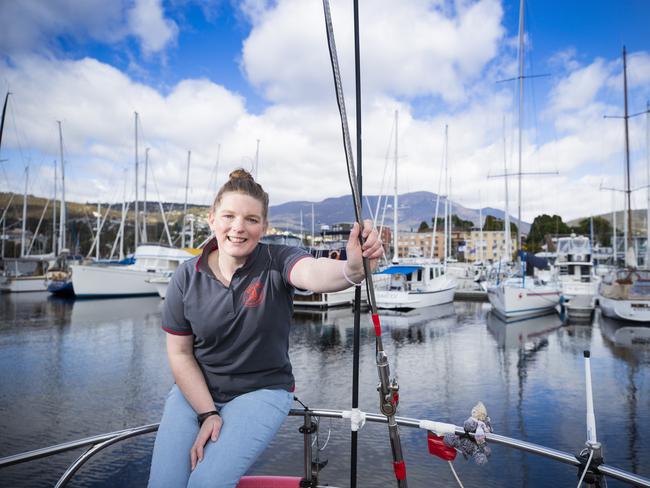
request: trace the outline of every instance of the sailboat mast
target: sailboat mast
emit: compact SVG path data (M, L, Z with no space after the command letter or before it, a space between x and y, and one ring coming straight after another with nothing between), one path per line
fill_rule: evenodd
M520 0L519 19L519 31L518 35L519 39L518 57L519 65L519 75L518 79L519 83L518 131L518 212L517 235L516 249L519 250L521 243L521 221L522 217L521 213L522 191L522 128L524 100L523 96L524 92L523 88L524 74L524 0Z
M57 162L55 159L53 163L54 169L54 184L53 207L53 215L52 238L52 252L54 256L57 256L57 209L56 211L57 205Z
M0 149L2 146L2 138L4 127L5 118L9 95L12 93L8 92L7 93L4 102L2 114L2 116L0 120Z
M393 262L398 262L398 111L395 109L395 137L394 160L394 197L393 220L394 225L393 234L393 250L394 248Z
M65 195L65 164L63 156L63 142L61 121L57 121L59 133L60 158L61 174L61 190L60 213L59 236L59 253L66 247L66 218Z
M148 242L147 229L147 191L148 169L148 162L149 156L148 156L150 148L148 146L145 151L145 159L144 182L144 192L143 217L142 240L144 243Z
M627 255L627 250L633 246L632 237L631 197L630 170L629 139L628 116L627 74L626 69L626 50L624 45L623 50L623 63L624 85L624 113L625 135L625 175L626 179L625 183L626 203L626 216L627 228L626 251L626 257Z
M504 159L505 203L504 229L505 245L505 255L508 262L512 259L511 241L511 234L509 210L508 176L507 169L507 152L505 130L505 116L503 122L503 132L504 154Z
M189 183L190 165L191 151L188 150L187 161L186 174L185 195L183 211L182 241L181 247L185 248L185 226L187 218L187 207L188 199Z
M21 249L20 256L23 257L25 256L26 236L27 206L27 194L28 188L29 170L29 166L25 166L25 183L23 199L22 225L21 240Z
M646 269L650 269L650 102L646 102L646 158L647 180L648 187L647 190L647 205L646 228L647 233L646 240L646 248L645 265Z
M139 239L138 240L139 231L138 227L139 223L138 214L139 210L138 201L138 175L139 171L138 150L138 112L134 112L135 116L135 123L134 121L135 129L135 191L134 214L134 252L137 248Z

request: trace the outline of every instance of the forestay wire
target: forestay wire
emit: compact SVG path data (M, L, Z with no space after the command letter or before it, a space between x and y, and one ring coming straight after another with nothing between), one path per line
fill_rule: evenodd
M376 337L376 360L380 383L378 389L380 397L380 410L387 417L393 460L393 467L397 482L398 488L407 488L406 473L398 427L395 417L399 400L397 381L389 379L390 373L389 369L388 358L384 350L381 335L381 327L376 304L371 270L369 260L364 257L363 262L367 295ZM356 220L362 229L361 210L361 199L354 166L354 161L339 67L331 16L329 0L323 0L323 4L328 45L335 87L337 103L339 110L349 181L351 188ZM362 242L361 232L359 237Z

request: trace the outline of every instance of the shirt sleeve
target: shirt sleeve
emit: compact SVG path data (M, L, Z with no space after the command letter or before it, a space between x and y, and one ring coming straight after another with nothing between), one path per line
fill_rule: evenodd
M165 332L176 335L193 335L191 325L184 315L184 301L183 299L185 287L185 274L184 266L179 266L172 277L167 289L162 316L162 328Z
M312 258L312 255L306 250L302 248L294 246L275 245L274 248L277 248L277 260L281 267L282 276L285 283L288 287L294 287L289 278L291 271L297 262L305 258Z

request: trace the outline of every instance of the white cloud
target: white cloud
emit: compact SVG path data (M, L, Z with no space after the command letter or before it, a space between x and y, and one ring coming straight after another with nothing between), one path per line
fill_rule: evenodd
M122 1L88 0L81 2L74 0L31 0L11 1L0 1L0 17L3 21L3 26L0 30L0 53L7 55L28 52L36 49L53 48L53 38L57 36L67 36L75 39L88 38L100 41L112 42L122 37L124 33L122 26Z
M162 6L162 0L137 0L132 9L128 13L128 23L131 34L139 39L142 50L145 55L148 55L159 52L166 48L169 43L174 42L178 33L178 28L175 22L165 18Z
M384 0L360 7L362 78L364 96L371 99L386 93L396 96L436 95L452 102L463 99L463 89L481 73L486 64L494 58L505 31L500 23L503 13L499 3L492 0L482 0L466 4L459 2L456 11L449 12L449 6L443 2L401 1L399 10L394 8L393 2ZM319 3L296 0L286 0L270 6L262 13L256 10L253 30L244 44L243 68L250 81L272 101L289 103L306 99L313 100L332 93L331 71L326 42L322 8ZM353 55L352 10L345 1L332 4L333 24L343 79L349 87L354 74Z
M58 137L55 120L62 120L68 161L68 196L75 200L120 200L127 167L127 198L133 198L133 111L140 113L140 162L150 146L150 159L163 200L183 201L187 150L192 150L191 200L208 204L216 189L208 186L221 144L218 185L235 166L250 167L260 138L259 177L275 204L292 200L314 201L349 193L340 128L319 2L249 0L241 7L253 24L250 37L244 41L242 68L271 104L261 114L248 113L244 98L208 79L185 79L162 93L95 59L61 60L55 56L15 55L11 62L0 61L0 70L14 93L13 112L4 141L10 149L13 191L20 191L20 171L23 164L18 147L31 148L25 158L44 162L39 172L43 192L50 191L51 161L58 157ZM504 206L504 180L486 178L504 170L503 116L513 113L511 86L492 82L513 67L511 40L504 37L501 5L489 0L467 3L404 1L398 12L378 0L371 8L362 4L364 193L379 192L395 109L399 109L400 192L422 190L437 191L445 124L449 124L449 162L453 199L467 206ZM523 179L524 217L531 220L539 212L556 213L569 218L593 213L596 202L611 200L597 190L601 179L620 180L622 140L620 125L602 118L604 113L620 113L620 63L600 60L579 67L568 51L555 59L566 68L546 101L537 101L547 108L541 134L535 135L531 125L524 130L524 171L560 170L561 175ZM333 14L346 95L353 96L352 35L351 7L345 2L334 2ZM175 29L167 25L159 2L137 4L154 11L155 23L130 26L140 34L144 51L152 52L174 43ZM648 53L630 55L635 96L648 89ZM506 156L509 172L516 168L513 116L507 116ZM644 122L639 117L630 124L635 163L639 161ZM415 110L423 97L439 105L425 117ZM516 179L510 179L510 210L516 212ZM347 99L351 128L354 135L353 99ZM12 126L18 126L19 141Z
M64 37L80 43L90 40L108 44L118 43L129 36L135 37L146 55L160 53L177 39L178 28L175 22L165 17L160 0L111 0L85 0L81 2L74 0L27 0L13 1L0 1L0 17L5 21L0 33L0 54L11 57L37 52L55 52L60 49L57 41Z

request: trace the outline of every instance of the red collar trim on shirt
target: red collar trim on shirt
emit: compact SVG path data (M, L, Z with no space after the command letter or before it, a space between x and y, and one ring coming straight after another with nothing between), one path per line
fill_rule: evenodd
M212 237L208 243L204 246L201 254L195 265L195 269L197 272L200 271L200 265L203 259L207 260L209 254L218 248L218 242L216 237Z

